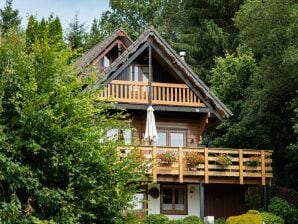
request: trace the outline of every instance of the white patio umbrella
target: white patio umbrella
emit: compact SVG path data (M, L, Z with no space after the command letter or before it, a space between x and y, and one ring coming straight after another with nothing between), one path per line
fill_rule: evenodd
M157 139L158 138L157 133L156 127L154 114L153 112L154 110L152 106L149 106L147 109L147 113L146 126L144 140L150 142L155 143Z

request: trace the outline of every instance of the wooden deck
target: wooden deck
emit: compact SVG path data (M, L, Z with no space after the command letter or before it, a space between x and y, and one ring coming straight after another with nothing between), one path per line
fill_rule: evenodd
M152 82L152 104L159 105L189 106L192 107L206 107L204 103L200 102L199 98L190 90L188 86L184 84L166 83L160 83ZM102 92L99 97L99 99L108 99L112 101L123 103L144 104L149 104L149 82L142 82L119 80L113 80Z
M271 184L272 174L272 151L268 150L229 149L213 148L200 148L168 147L144 146L139 147L145 159L151 160L152 168L149 172L153 179L153 183L160 182L194 183L220 183L245 184L255 184L262 185ZM195 168L188 168L186 164L186 153L195 152L201 153L204 157L204 161ZM176 161L171 164L163 164L158 158L158 154L166 152L166 151L170 151L174 153ZM231 159L231 164L226 166L218 164L218 156L223 154L228 155ZM255 167L248 164L252 157L259 158L259 162Z

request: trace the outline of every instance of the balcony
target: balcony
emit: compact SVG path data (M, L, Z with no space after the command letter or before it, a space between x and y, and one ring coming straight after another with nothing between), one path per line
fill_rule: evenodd
M152 82L152 104L157 105L187 106L192 107L206 107L204 103L200 102L199 98L190 90L188 86L184 84L166 83L162 83ZM142 82L119 80L113 80L102 92L99 97L99 99L108 99L115 102L125 103L142 104L149 104L149 82Z
M150 160L150 165L149 175L152 175L153 183L160 182L194 183L220 183L243 184L255 184L262 185L271 184L272 174L272 151L268 150L229 149L213 148L196 148L174 147L141 146L139 148L145 159ZM203 157L203 162L192 169L187 167L186 155L191 152L195 152L200 153ZM171 164L164 164L158 158L158 154L171 151L175 156L175 161ZM230 164L225 166L218 164L218 155L228 155L231 161ZM258 158L258 163L252 165L250 164L252 157Z

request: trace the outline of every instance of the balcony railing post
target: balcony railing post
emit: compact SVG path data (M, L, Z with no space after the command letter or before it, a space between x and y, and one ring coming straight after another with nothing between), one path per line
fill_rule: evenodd
M243 150L241 149L239 149L239 180L241 185L243 185Z
M156 157L156 147L154 144L152 147L152 159L153 165L152 169L153 179L153 183L157 183L157 177L156 164L157 166Z
M204 156L205 160L204 166L205 170L204 168L205 172L205 182L206 184L209 183L209 178L208 167L208 163L209 159L208 157L209 151L208 153L208 148L205 148L204 152Z
M178 155L179 157L179 182L182 183L183 183L183 156L182 147L179 147Z
M266 169L265 164L265 152L263 149L261 152L261 174L262 184L263 186L266 185L266 176L265 167Z

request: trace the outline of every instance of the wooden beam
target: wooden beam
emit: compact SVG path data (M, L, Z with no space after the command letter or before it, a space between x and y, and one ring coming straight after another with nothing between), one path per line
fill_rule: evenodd
M216 111L214 109L211 105L202 95L190 82L177 68L173 66L173 64L163 53L158 47L156 47L154 43L149 44L153 47L153 48L159 55L159 56L163 58L166 62L175 72L188 86L200 99L201 100L202 100L204 104L208 106L211 111L212 112L220 119L218 120L222 120L222 118L220 114Z
M149 105L152 105L152 83L153 79L152 68L152 48L150 44L149 46L149 50L148 54L149 58L148 62L149 64Z
M179 182L182 183L183 183L183 156L182 147L179 147L178 151L180 152L178 154L179 158L178 156L179 160Z
M265 164L265 152L263 149L261 152L261 172L262 184L263 186L266 185L266 172L265 167L266 169Z
M208 154L208 148L205 148L204 153L205 164L204 162L205 169L204 169L205 171L204 173L205 177L205 183L209 183L209 179L208 166L209 161L208 156L209 152Z
M127 61L120 66L120 68L118 68L112 75L109 74L113 72L113 70L111 70L111 71L107 73L107 77L109 77L106 80L107 85L109 83L115 78L128 66L149 46L149 43L147 42L135 52L133 54ZM110 75L110 77L108 76Z
M153 165L152 170L153 168L152 172L153 176L153 183L157 183L157 173L156 168L157 164L156 157L156 146L154 146L156 145L152 146L152 159Z
M241 185L243 185L243 150L241 149L239 149L239 180Z

